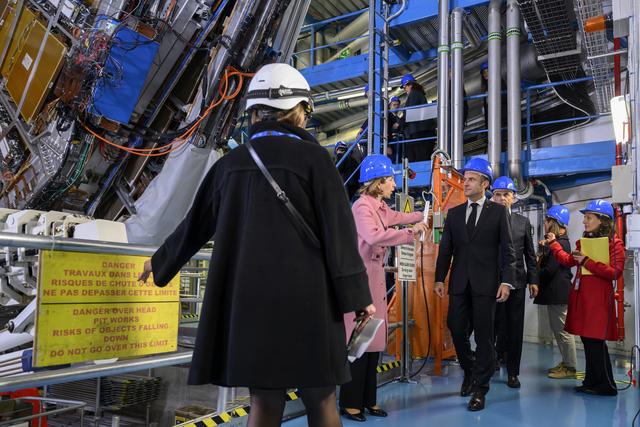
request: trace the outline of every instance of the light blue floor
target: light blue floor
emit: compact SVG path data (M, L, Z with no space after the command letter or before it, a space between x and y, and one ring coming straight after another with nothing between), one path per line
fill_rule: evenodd
M462 372L456 364L448 368L448 375L441 377L423 375L417 378L418 384L407 384L393 383L378 389L378 403L390 413L387 419L370 417L365 424L342 419L345 426L374 425L382 426L423 427L427 426L442 427L470 426L505 427L525 426L546 427L567 427L572 426L598 427L602 426L629 427L636 412L640 407L640 389L634 388L620 392L617 397L588 396L574 392L573 387L581 383L576 380L553 380L546 377L546 369L555 365L560 359L559 353L549 346L525 344L520 379L523 388L516 390L506 387L507 374L504 367L494 375L485 410L474 413L467 411L466 406L469 398L459 397L459 390L462 380ZM282 424L286 427L306 427L306 418L300 418ZM613 367L616 380L626 381L626 372L622 369ZM582 351L578 349L579 369L584 366Z

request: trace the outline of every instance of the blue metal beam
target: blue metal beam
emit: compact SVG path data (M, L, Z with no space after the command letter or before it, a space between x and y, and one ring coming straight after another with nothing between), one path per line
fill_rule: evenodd
M525 178L546 178L545 183L554 190L604 181L610 179L611 168L615 163L615 141L601 141L603 142L586 143L564 146L540 148L531 150L531 159L523 162L523 174ZM415 179L409 182L410 187L424 187L430 185L431 173L431 162L417 162L409 165L417 174ZM507 170L507 154L502 152L501 161L503 170ZM402 182L401 177L395 179L400 187ZM521 158L526 159L527 154L524 150ZM474 156L475 157L487 159L486 155ZM402 170L402 165L396 165L397 170Z
M366 78L368 70L368 53L356 56L342 59L307 68L300 70L309 83L311 87L356 78ZM437 57L437 49L431 49L426 51L414 52L407 59L403 59L398 53L391 51L389 57L389 67L393 68L409 64L427 60L431 60Z
M391 22L391 28L419 23L426 20L434 18L438 15L438 0L424 0L422 1L407 1L406 7L402 14L392 21ZM490 3L486 0L450 0L450 11L457 7L470 8ZM394 5L391 10L391 14L395 13L399 8L399 5Z

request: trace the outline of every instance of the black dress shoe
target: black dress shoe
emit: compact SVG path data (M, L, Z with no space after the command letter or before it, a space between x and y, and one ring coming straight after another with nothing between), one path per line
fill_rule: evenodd
M617 390L609 388L605 389L600 389L593 387L587 386L581 385L583 386L574 387L574 390L577 392L583 393L591 395L606 396L617 396Z
M479 411L484 409L485 405L485 397L484 393L478 392L474 392L468 404L468 410L471 411Z
M509 375L508 377L507 386L511 388L520 388L521 386L521 384L519 380L517 375Z
M365 417L363 412L360 412L356 414L352 414L345 410L342 407L340 411L342 415L348 419L359 422L366 422L366 417Z
M473 382L470 376L465 376L461 387L460 394L462 397L466 397L471 395Z
M368 413L373 416L378 417L387 417L388 415L389 414L385 411L379 408L378 409L372 408L367 408Z

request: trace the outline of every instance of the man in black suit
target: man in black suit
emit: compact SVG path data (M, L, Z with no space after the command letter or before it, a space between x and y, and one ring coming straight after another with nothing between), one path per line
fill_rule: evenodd
M506 359L508 378L507 385L511 388L519 388L521 384L518 378L522 352L525 306L525 296L527 284L529 284L530 298L535 298L538 293L538 283L539 283L535 253L533 243L533 230L529 220L524 216L511 213L511 207L515 201L516 186L509 177L503 176L494 180L492 201L500 204L508 208L516 261L516 271L515 280L512 284L514 288L505 304L500 304L496 311L496 350L499 357L506 353Z
M461 390L461 396L472 396L467 407L470 411L484 410L486 396L495 365L494 332L494 318L496 303L508 300L514 277L515 258L507 209L486 199L485 193L489 188L492 176L491 165L485 160L476 158L469 161L464 168L464 194L469 199L466 203L450 209L447 216L437 258L434 291L441 297L445 296L444 282L450 268L448 325L461 366L464 371L464 379ZM475 334L476 356L474 361L469 340L469 331L472 324Z

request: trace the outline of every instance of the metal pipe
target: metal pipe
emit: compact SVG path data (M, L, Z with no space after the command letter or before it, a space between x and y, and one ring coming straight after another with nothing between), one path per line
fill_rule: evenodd
M371 155L373 151L373 141L375 125L374 124L375 116L374 112L375 94L378 89L375 76L375 55L374 55L376 35L374 31L368 39L369 43L368 68L368 75L369 89L367 94L368 106L368 113L367 146L367 155ZM373 13L369 13L369 29L372 30L375 28L376 20L375 5L376 7L376 0L369 0L369 10Z
M299 33L298 29L303 25L311 0L301 0L297 1L291 1L281 21L288 25L281 25L274 38L273 47L275 51L280 53L277 62L286 63L289 61L295 49L296 43L298 39Z
M401 281L402 301L402 338L401 361L401 372L400 381L406 382L410 381L410 351L409 328L409 300L409 281ZM402 189L404 197L408 197L408 173L409 163L406 157L403 161L403 187ZM396 251L396 257L398 257L398 251Z
M640 122L640 101L637 96L640 90L640 53L637 48L629 49L628 66L630 73L629 81L632 105L631 110L632 118L631 122L633 127L632 132L632 141L631 145L634 168L634 172L633 210L634 214L638 214L640 209L640 196L638 193L640 185ZM635 336L635 345L640 345L640 317L639 313L640 307L640 250L634 250L634 306L635 314L634 318ZM640 6L637 1L632 3L633 13L629 19L630 27L628 39L628 46L636 46L640 41ZM635 366L636 374L640 373L640 352L635 352Z
M611 52L586 57L589 60L603 58L612 56L616 56L616 58L619 58L619 55L628 53L628 49L622 49Z
M451 45L452 59L452 74L451 78L452 84L452 107L451 112L452 122L452 150L451 148L453 166L459 170L463 167L464 149L463 150L464 112L464 74L463 51L464 46L463 41L463 28L464 10L461 8L455 8L452 13L452 41Z
M514 180L518 191L520 192L524 190L525 186L522 175L521 158L522 142L521 129L522 122L521 111L521 97L520 52L520 12L517 0L508 0L506 13L507 17L507 63L508 135L508 168L510 177Z
M488 38L488 70L489 74L488 89L488 137L489 141L488 146L488 159L493 169L494 177L500 176L501 134L501 22L501 17L500 12L502 0L491 0L489 5L488 28L489 33Z
M449 78L448 74L449 70L449 0L439 0L439 34L438 57L438 88L437 97L438 101L437 144L438 149L448 153L449 149L448 145L449 135ZM432 154L428 152L428 157Z
M401 0L401 3L399 9L394 14L390 15L387 19L388 22L390 22L399 16L405 11L406 5L406 0Z
M0 378L0 392L8 392L28 388L39 387L97 378L114 375L119 375L159 367L181 365L191 363L193 352L181 352L166 355L162 355L130 360L125 360L103 365L90 365L82 366L30 373L29 375L19 375Z
M96 241L76 239L50 237L16 234L12 233L0 232L0 247L14 247L30 249L36 249L57 250L77 252L86 252L127 255L145 255L149 256L154 254L158 248L153 246L133 245L118 243ZM193 260L209 260L212 254L207 251L200 251L194 255Z

